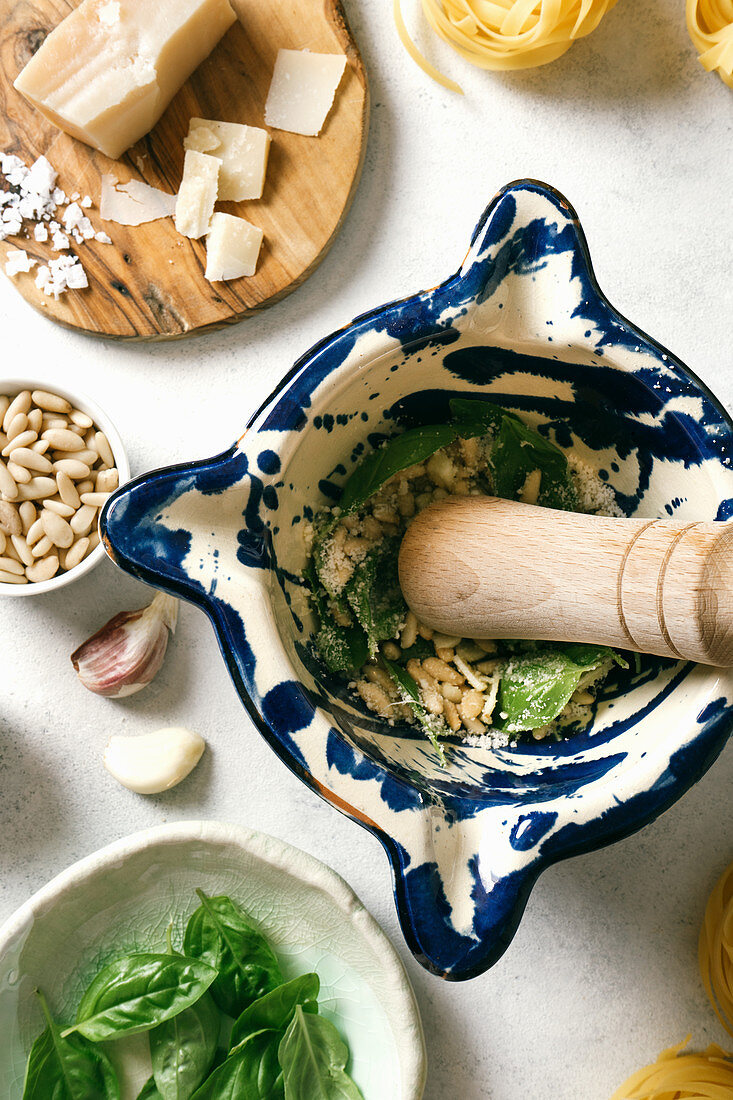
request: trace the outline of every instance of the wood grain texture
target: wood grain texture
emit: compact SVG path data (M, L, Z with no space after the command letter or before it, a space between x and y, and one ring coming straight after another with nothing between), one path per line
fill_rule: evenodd
M232 323L283 298L307 278L327 252L345 216L359 178L365 150L369 100L366 74L338 0L230 0L240 19L179 92L153 131L115 162L55 129L12 88L13 80L50 31L77 5L69 0L0 0L0 148L29 162L44 153L59 172L59 187L93 197L92 222L113 237L113 246L87 242L75 248L89 276L90 289L65 293L57 302L35 289L33 273L18 276L12 281L29 303L59 323L93 334L128 340L176 338ZM100 220L98 208L102 174L113 172L121 182L135 178L171 193L177 191L182 172L184 139L192 116L264 126L264 106L278 48L347 54L347 68L321 135L315 138L274 130L264 194L260 201L219 204L218 209L243 216L264 230L264 240L255 276L213 285L204 279L205 243L179 237L170 218L131 228ZM24 248L41 262L56 255L48 246L17 237L0 243L0 262L12 246Z
M405 598L420 622L447 634L480 638L515 638L596 643L721 666L733 666L733 524L601 517L553 510L490 497L452 497L428 507L414 519L403 540L399 559L400 581Z

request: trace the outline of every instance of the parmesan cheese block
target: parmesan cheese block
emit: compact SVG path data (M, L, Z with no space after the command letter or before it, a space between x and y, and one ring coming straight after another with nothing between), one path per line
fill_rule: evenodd
M175 211L175 225L179 233L190 238L198 239L207 233L217 198L219 174L222 163L220 159L194 150L190 150L185 153L183 176L177 199Z
M310 136L316 136L320 133L333 102L335 94L344 72L346 64L345 56L284 49L279 49L265 108L265 121L270 127Z
M45 116L64 131L115 159L152 128L182 84L208 55L236 17L228 0L84 0L48 37L17 78L14 87Z
M206 279L213 282L226 281L244 276L254 275L263 235L262 230L243 219L225 213L217 212L212 216L207 242L207 264L205 274Z
M261 198L263 192L270 142L270 137L266 130L242 124L192 118L189 124L189 131L184 143L186 149L209 154L221 159L218 199L222 201L241 201Z

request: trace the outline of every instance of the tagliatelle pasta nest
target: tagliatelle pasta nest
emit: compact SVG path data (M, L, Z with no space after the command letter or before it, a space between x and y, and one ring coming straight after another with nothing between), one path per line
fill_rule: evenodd
M618 0L421 0L425 15L434 31L472 64L491 70L515 70L539 66L555 60L568 50L575 40L591 33ZM410 38L403 20L400 0L394 0L394 12L399 34L409 53L421 68L445 86L461 92L460 87L440 74L419 52ZM733 0L700 0L709 4L730 4Z
M662 1052L656 1062L632 1074L627 1080L612 1096L610 1100L729 1100L733 1094L733 1060L716 1045L711 1045L703 1053L680 1053L689 1041L689 1036L683 1042Z
M686 9L687 25L690 36L699 53L699 61L708 72L717 71L721 78L729 87L733 87L733 0L687 0Z
M718 1018L729 1034L733 1035L733 864L731 864L719 879L709 898L699 939L699 963L702 982Z

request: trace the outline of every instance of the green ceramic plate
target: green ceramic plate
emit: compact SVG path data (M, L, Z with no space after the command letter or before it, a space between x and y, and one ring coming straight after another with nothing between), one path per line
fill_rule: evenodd
M118 952L164 945L167 926L172 920L178 935L197 903L196 886L210 894L227 893L240 902L266 935L279 956L285 979L314 969L321 978L320 1010L340 1028L351 1049L350 1072L367 1100L420 1100L426 1069L423 1035L413 991L395 949L343 879L316 859L272 837L235 826L208 822L186 822L143 831L109 846L70 867L26 903L0 930L0 1081L8 1082L7 1100L20 1100L27 1053L42 1024L33 990L42 987L55 1013L69 1023L85 986L101 964ZM145 1035L107 1047L118 1063L124 1063L122 1100L132 1100L151 1072Z

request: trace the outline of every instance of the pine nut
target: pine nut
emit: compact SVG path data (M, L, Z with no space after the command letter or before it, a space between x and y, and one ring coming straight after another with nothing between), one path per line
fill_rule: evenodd
M88 415L77 409L73 409L69 415L69 418L73 424L86 430L93 427L93 421Z
M37 408L33 409L27 414L28 418L29 429L33 430L37 435L40 431L42 426L43 416L42 411Z
M16 464L9 460L7 464L8 473L12 476L17 485L23 485L31 481L32 475L31 471L24 467Z
M31 396L32 400L38 408L45 411L56 412L66 415L72 413L72 406L66 399L58 395L42 390L39 389L32 391Z
M26 541L29 546L33 546L37 542L44 536L44 530L39 517L31 526L26 535Z
M68 427L70 431L77 435L81 438L84 436L84 429L71 423Z
M55 416L47 414L43 416L42 425L43 430L56 429L68 430L68 420L64 417Z
M81 501L77 490L69 476L62 471L56 473L56 480L58 487L60 496L63 503L75 509L80 507ZM84 501L84 503L92 503L89 501Z
M37 433L31 430L26 430L17 435L12 439L7 442L2 451L3 457L8 457L15 449L28 447L36 441L37 437Z
M19 584L27 583L26 577L3 571L0 571L0 582L4 583Z
M18 495L18 488L16 483L9 472L5 463L0 460L0 492L2 492L3 496L9 499L15 499Z
M51 579L57 573L59 566L59 559L55 554L41 559L31 566L26 569L26 575L29 580L36 583Z
M5 555L12 558L17 561L21 561L20 560L19 556L12 542L12 536L9 535L10 541L8 541L6 536L6 546L4 551Z
M66 519L74 515L76 510L73 506L67 505L62 501L55 498L48 498L43 501L43 507Z
M383 644L383 653L386 658L393 661L399 660L401 653L401 648L394 642L390 641Z
M94 506L96 508L101 508L111 494L102 492L89 492L87 493L83 493L80 497L82 504Z
M9 425L14 417L20 413L27 414L31 406L31 396L30 391L25 390L18 394L9 404L4 415L2 425L3 431L7 434Z
M5 553L6 545L7 539L6 541L6 536L4 532L0 531L0 555Z
M485 701L484 696L476 690L470 690L464 694L458 709L461 716L464 721L478 718L483 710Z
M407 617L406 622L400 636L400 644L403 649L408 649L415 643L417 635L417 627L418 625L416 617L413 612L409 611Z
M32 549L32 554L33 560L45 557L53 548L53 541L45 534Z
M439 681L446 682L456 685L460 685L464 681L464 677L454 668L444 662L437 657L431 657L423 660L423 668L432 676Z
M110 468L114 466L115 462L112 450L105 434L101 431L97 431L95 435L93 447L97 452L104 463Z
M63 562L64 569L69 570L73 568L81 562L86 555L90 546L90 538L82 537L75 542L66 552Z
M21 519L23 536L26 536L30 528L37 518L36 508L32 502L26 501L19 506L19 514Z
M49 428L43 432L42 438L48 441L52 448L64 452L74 452L83 450L83 442L78 435L65 428Z
M97 473L95 483L95 491L100 492L109 493L117 489L119 482L119 474L116 468L101 470Z
M68 548L74 541L74 532L67 521L53 511L44 508L41 514L41 521L46 534L57 547L64 549Z
M20 561L25 565L31 565L34 559L34 555L28 546L26 539L21 535L11 535L11 542Z
M74 458L84 463L92 469L99 460L99 456L96 450L90 449L80 451L74 455Z
M0 501L0 530L9 535L17 534L21 534L22 528L20 517L18 512L14 505L5 501Z
M28 426L28 419L25 413L17 413L10 422L6 430L8 442L12 441L16 437L25 432Z
M90 478L79 482L76 487L79 494L94 491L94 481Z
M25 571L22 563L18 562L11 558L7 557L0 557L0 570L18 575L23 575Z
M95 528L89 535L89 553L97 547L100 543L101 539L98 528Z
M30 449L34 451L35 453L43 455L49 450L49 444L47 440L40 439L30 445Z
M91 505L83 504L71 519L70 524L72 531L78 535L87 535L96 519L97 509Z
M15 448L10 453L10 461L27 469L36 471L42 473L53 473L53 468L52 464L46 457L31 450L26 446Z
M88 478L91 471L89 465L76 458L68 458L55 461L52 466L57 473L63 473L70 478L77 480Z
M55 494L57 488L55 479L43 476L33 477L28 484L23 484L18 487L18 501L35 500Z
M449 727L453 732L457 732L460 728L461 722L454 702L444 697L444 717Z
M5 395L0 395L0 427L10 404L10 398Z

